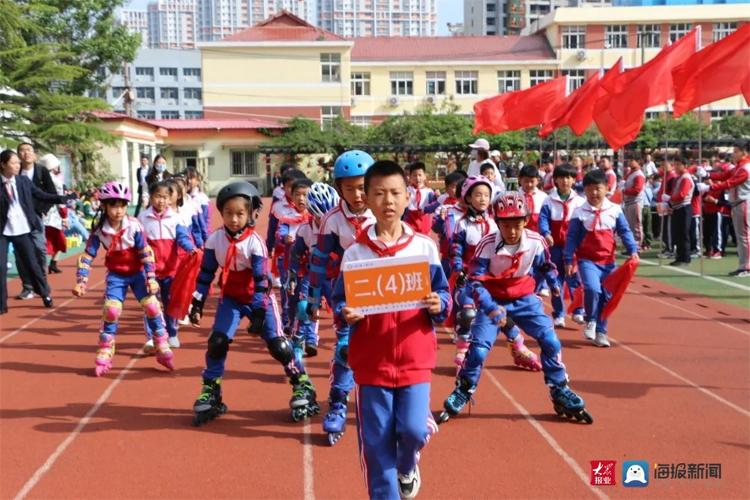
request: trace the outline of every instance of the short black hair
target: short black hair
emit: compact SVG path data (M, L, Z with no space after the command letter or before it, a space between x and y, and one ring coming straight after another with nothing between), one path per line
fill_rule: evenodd
M558 165L554 168L553 175L553 179L567 177L573 177L573 178L577 177L577 170L574 166L569 163L563 163Z
M493 164L487 163L485 162L480 165L480 174L488 170L490 170L494 171L495 170L495 166Z
M296 179L292 185L292 193L298 189L303 188L309 188L311 187L313 183L310 179L306 178L302 179Z
M300 179L307 178L305 174L300 170L294 168L290 168L285 171L282 175L282 184L285 185L289 182L295 180Z
M153 195L155 193L159 190L163 188L168 190L170 197L174 191L174 187L172 183L167 181L158 181L160 182L155 182L148 186L149 195Z
M464 171L460 170L456 170L446 175L445 180L445 186L447 187L453 184L457 184L468 177Z
M526 165L521 168L518 178L532 178L539 177L539 171L537 167L533 165Z
M418 160L411 163L407 168L409 175L412 171L419 170L426 171L426 166L424 162Z
M583 186L601 184L606 186L608 184L606 175L603 170L599 169L595 169L588 172L584 177L583 182Z
M22 142L17 145L16 150L17 153L20 153L20 148L26 145L33 147L31 148L34 149L35 149L33 144L29 142Z
M400 176L404 182L405 187L407 184L406 175L404 169L396 162L389 160L378 160L369 167L366 172L364 178L364 189L366 193L373 178L378 177Z
M734 147L738 148L746 152L750 151L750 140L746 139L737 139L734 143Z

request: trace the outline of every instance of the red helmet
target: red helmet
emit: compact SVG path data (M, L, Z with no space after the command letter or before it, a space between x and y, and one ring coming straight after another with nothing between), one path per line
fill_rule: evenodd
M529 215L524 194L517 192L506 192L495 201L493 206L494 210L494 217L497 219L507 219L522 218Z

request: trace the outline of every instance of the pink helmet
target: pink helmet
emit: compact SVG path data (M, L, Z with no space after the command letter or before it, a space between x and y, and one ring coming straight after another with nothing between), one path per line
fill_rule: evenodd
M493 206L494 210L494 217L497 219L507 219L522 218L528 216L528 210L524 194L516 192L507 192L501 196L495 201Z
M111 181L104 184L98 191L98 198L100 201L109 200L123 200L129 203L131 200L131 193L128 187L116 181Z
M494 187L491 181L485 177L480 175L481 176L471 176L465 179L462 185L461 190L461 199L465 201L467 196L474 187L478 185L484 184L489 188L491 197L493 193Z

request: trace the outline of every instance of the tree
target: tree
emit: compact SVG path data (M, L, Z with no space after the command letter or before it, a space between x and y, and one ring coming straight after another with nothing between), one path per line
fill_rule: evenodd
M714 123L720 135L735 138L746 138L750 137L750 115L731 115L722 118Z

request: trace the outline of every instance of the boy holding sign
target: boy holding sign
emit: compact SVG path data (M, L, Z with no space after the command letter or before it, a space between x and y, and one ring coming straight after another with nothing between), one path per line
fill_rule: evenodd
M436 428L429 409L431 371L435 367L437 345L433 324L445 319L451 303L447 280L441 266L436 246L430 238L417 233L401 219L408 202L407 186L404 172L398 164L390 161L378 161L369 168L364 179L365 197L377 223L362 230L355 243L344 252L342 264L345 275L337 280L334 292L335 314L351 325L348 359L356 382L356 409L361 459L370 498L415 498L421 481L417 464L419 452ZM347 305L347 300L357 301L345 291L363 283L359 276L353 281L347 279L348 269L361 268L378 259L385 265L372 265L372 295L389 296L380 308L389 312L363 315L361 310ZM420 287L425 288L418 305L406 309L389 287L393 281L408 292ZM399 273L388 268L389 258L400 261L419 260L429 270Z

